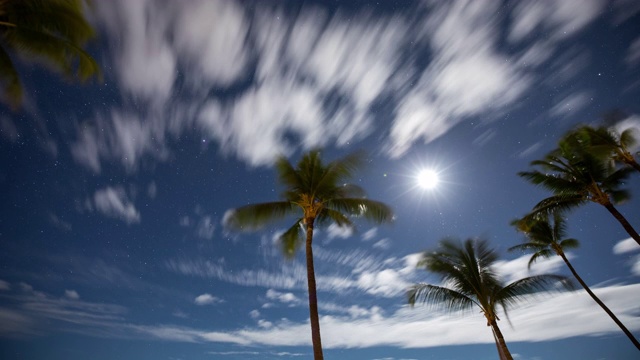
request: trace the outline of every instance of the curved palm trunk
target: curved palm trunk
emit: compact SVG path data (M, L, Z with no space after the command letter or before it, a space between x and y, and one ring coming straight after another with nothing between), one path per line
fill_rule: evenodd
M608 211L620 222L623 227L632 238L640 245L640 236L623 215L610 203L608 204L603 204Z
M640 350L640 343L634 336L625 326L605 304L594 294L588 286L577 273L565 255L564 252L560 252L559 254L569 268L573 275L592 298L612 319L620 328L635 346Z
M312 241L313 235L314 217L305 219L306 225L306 257L307 269L308 291L310 319L314 357L315 360L323 360L323 356L321 340L319 319L318 312L318 307L314 265L313 260Z
M502 334L497 324L496 320L491 320L490 325L492 329L498 350L500 360L514 360L508 349L506 343Z
M631 160L626 163L637 171L640 172L640 164L634 160Z

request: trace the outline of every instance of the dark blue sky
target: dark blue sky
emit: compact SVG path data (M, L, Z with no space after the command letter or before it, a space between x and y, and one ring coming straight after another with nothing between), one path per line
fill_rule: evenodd
M280 193L271 163L281 153L296 161L303 151L321 146L328 161L361 149L368 153L368 164L355 180L373 198L391 205L397 216L393 225L376 227L361 222L354 233L334 226L318 230L314 242L323 342L327 359L496 359L491 333L480 313L446 315L424 307L407 308L404 290L414 282L438 282L435 277L414 267L419 253L446 237L486 237L504 256L497 269L507 281L547 271L569 275L560 259L541 261L527 271L528 256L505 252L522 239L508 224L549 194L515 175L552 149L562 134L578 123L600 124L603 113L619 108L627 114L613 128L640 127L640 7L636 1L527 1L377 2L183 1L97 1L91 18L100 36L89 48L103 68L104 81L84 85L64 80L28 58L19 62L27 102L19 113L0 105L0 354L1 359L311 359L304 254L285 262L274 240L288 225L284 221L257 233L233 233L224 228L225 213L236 206L277 199ZM533 299L510 312L511 326L504 318L500 325L511 351L521 359L632 359L638 351L583 291ZM640 337L640 249L604 208L591 204L568 215L568 236L580 239L582 246L569 254L577 270L632 331ZM416 176L423 169L435 169L441 181L432 191L418 187ZM640 227L640 200L634 199L618 207L634 226ZM637 196L640 175L634 173L626 186Z

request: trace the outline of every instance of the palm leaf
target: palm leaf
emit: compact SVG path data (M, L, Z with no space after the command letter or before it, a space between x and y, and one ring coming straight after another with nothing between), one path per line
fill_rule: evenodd
M291 227L280 236L280 243L282 247L282 251L286 258L290 259L294 257L297 251L304 242L303 239L304 230L302 225L303 219L299 218Z
M416 302L428 303L434 305L447 311L453 312L469 310L475 305L479 305L476 301L462 293L445 287L436 286L428 284L416 284L407 291L408 301L411 306L414 306Z
M262 227L269 222L282 219L287 216L295 212L295 207L288 201L280 201L278 202L272 202L249 205L232 210L232 214L228 218L226 224L233 229L241 229L254 230Z
M562 288L570 290L574 289L573 284L569 278L558 275L547 274L543 275L540 275L528 277L512 282L498 291L495 295L497 301L504 309L523 300L525 296L543 291L558 291Z

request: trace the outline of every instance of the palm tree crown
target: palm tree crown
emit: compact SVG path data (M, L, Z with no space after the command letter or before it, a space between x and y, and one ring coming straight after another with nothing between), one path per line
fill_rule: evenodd
M620 203L630 198L630 194L627 190L622 188L626 179L633 170L627 167L618 169L609 161L604 160L589 152L590 142L579 136L569 133L559 142L559 147L540 160L533 161L531 165L541 169L517 173L522 177L535 184L551 190L554 195L540 201L533 209L527 218L544 218L554 212L560 212L572 209L590 202L595 202L605 207L622 225L627 232L640 244L640 236L621 213L615 208L614 204Z
M95 36L94 30L84 17L83 12L83 0L22 0L18 1L0 0L0 80L5 99L12 107L17 107L21 104L23 91L20 79L11 56L14 52L47 60L66 75L76 77L85 80L100 73L97 63L82 47Z
M584 125L572 131L571 135L577 137L582 141L588 143L592 154L603 157L606 160L612 160L633 168L637 171L640 171L640 166L631 152L631 149L636 145L638 141L635 134L636 128L630 128L618 133L609 128L601 126L599 127L593 127Z
M430 303L452 312L471 309L475 306L480 308L493 332L501 359L512 359L501 332L497 324L499 307L505 312L527 295L544 290L555 290L558 283L570 288L571 284L565 277L554 275L540 275L528 277L504 285L493 267L498 258L497 253L489 247L488 242L484 240L467 239L463 244L450 239L441 240L439 250L424 253L418 266L441 276L444 286L440 286L422 283L414 285L408 292L408 301L412 305L419 301Z
M324 224L334 222L341 226L354 226L352 218L362 218L378 223L393 221L392 210L385 204L365 198L363 189L356 185L346 183L363 162L362 154L356 154L325 164L321 160L320 152L316 150L306 153L295 167L284 157L279 158L276 163L279 181L285 188L281 201L249 205L235 209L227 219L227 224L233 228L245 230L255 230L274 220L279 220L291 215L296 215L296 219L291 227L280 236L287 256L293 256L296 250L302 242L303 236L306 232L306 253L310 316L314 354L316 360L323 359L317 304L317 299L312 246L314 223Z
M550 223L548 219L523 220L516 221L512 223L521 231L525 233L527 238L523 243L510 248L509 251L518 250L533 253L529 262L529 267L540 258L547 258L554 255L560 256L576 279L591 297L610 317L620 328L635 346L640 350L640 343L626 327L617 317L595 294L577 272L563 250L577 248L579 244L578 240L570 238L565 238L566 230L565 220L559 213L553 213L553 224Z

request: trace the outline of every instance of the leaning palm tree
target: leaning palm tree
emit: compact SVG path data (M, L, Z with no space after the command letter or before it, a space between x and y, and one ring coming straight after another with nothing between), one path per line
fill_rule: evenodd
M558 290L556 285L560 284L567 288L571 288L571 283L566 277L555 275L540 275L528 277L515 281L507 285L503 284L493 267L498 258L497 253L490 248L486 240L467 239L463 244L450 239L440 241L440 248L436 251L424 253L418 266L441 276L444 285L440 286L422 283L412 286L408 292L408 301L412 306L418 301L427 302L453 312L471 309L475 306L479 307L487 322L487 326L491 327L495 342L501 359L512 359L501 331L498 326L498 307L501 307L506 314L509 307L521 300L527 295L544 290Z
M638 141L635 134L636 128L629 128L619 133L609 128L603 127L599 127L595 128L590 126L585 125L573 130L571 134L578 137L582 141L588 143L589 149L591 153L598 155L633 168L640 173L640 165L636 160L630 149L634 147Z
M589 152L587 148L588 144L576 137L569 134L560 141L558 148L547 155L541 160L532 161L531 165L541 169L517 173L522 177L534 184L539 185L552 191L554 195L539 202L526 218L543 218L554 212L569 210L583 205L589 202L593 202L604 206L616 219L633 239L640 245L640 236L628 221L617 209L614 205L629 199L630 195L626 189L622 189L625 180L633 170L627 167L618 169L609 161L605 161Z
M341 226L353 226L352 217L365 219L378 223L389 222L394 218L391 209L385 204L365 198L363 189L356 185L346 183L353 175L355 171L363 162L363 157L359 154L354 154L326 164L322 162L319 150L304 154L295 167L284 157L277 159L276 166L280 183L286 187L281 201L249 205L238 208L232 211L226 223L233 228L245 230L255 230L272 221L281 219L290 215L298 215L292 226L280 236L286 255L293 256L306 232L306 257L310 318L314 356L316 360L323 359L321 341L312 246L314 226L333 222Z
M513 251L517 250L534 253L529 262L529 267L536 261L541 258L548 258L554 255L560 256L576 279L597 304L603 309L620 328L636 347L640 350L640 344L634 336L606 305L595 295L589 287L578 274L565 254L564 250L578 247L579 243L576 239L570 238L565 238L566 230L565 220L560 214L556 213L553 216L553 226L547 219L543 220L538 219L528 223L524 220L514 222L517 228L525 233L527 238L524 243L511 247L508 251Z
M28 57L46 60L67 75L85 80L100 73L97 63L83 48L87 41L95 36L94 31L83 15L83 0L0 0L0 82L5 101L14 108L19 107L22 101L23 93L22 84L17 70L14 64L13 56L18 54Z

